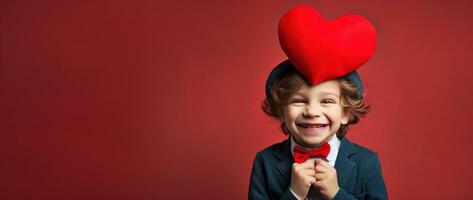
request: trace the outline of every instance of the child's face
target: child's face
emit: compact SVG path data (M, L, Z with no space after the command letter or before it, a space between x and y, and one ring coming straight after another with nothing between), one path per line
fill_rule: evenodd
M295 140L300 144L307 147L314 148L328 141L338 130L341 124L346 124L348 121L348 117L343 111L340 100L340 87L338 81L334 80L330 80L310 87L305 85L294 95L290 97L288 106L283 106L282 110L283 114L282 119L284 121L287 128L292 134Z

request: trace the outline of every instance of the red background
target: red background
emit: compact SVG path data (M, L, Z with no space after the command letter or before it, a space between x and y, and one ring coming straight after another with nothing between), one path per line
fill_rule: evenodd
M151 0L117 1L35 1L3 0L0 6L0 199L246 199L250 172L255 152L285 138L278 128L278 123L265 116L259 109L264 95L264 83L269 70L285 58L279 46L276 31L279 17L294 5L305 4L315 7L326 17L332 18L349 13L356 13L371 19L378 31L378 47L374 57L360 70L373 111L349 132L349 138L378 152L382 162L383 172L391 199L471 199L471 153L473 149L470 126L473 109L473 71L471 66L473 25L470 2L466 1L320 1L155 1Z

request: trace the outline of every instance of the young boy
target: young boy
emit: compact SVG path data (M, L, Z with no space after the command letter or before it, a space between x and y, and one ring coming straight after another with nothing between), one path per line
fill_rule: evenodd
M254 161L250 179L249 199L292 199L296 200L313 199L339 200L344 199L387 199L387 194L378 157L375 153L348 140L345 136L349 125L357 123L361 117L367 113L369 108L364 102L362 81L355 69L365 62L371 55L351 64L351 68L345 71L346 63L341 67L337 67L338 60L332 59L328 62L310 54L302 60L300 56L306 50L296 49L299 56L295 56L289 46L300 46L286 43L299 41L286 40L284 33L284 23L291 20L290 14L296 12L296 16L301 17L304 13L313 12L312 8L302 7L297 7L288 12L281 20L279 32L281 44L284 50L290 59L283 62L273 69L266 82L266 98L262 103L263 112L281 121L281 128L288 137L285 141L273 145L257 153ZM315 47L318 52L325 51L324 47ZM300 19L296 19L297 24L301 24ZM301 30L290 29L292 32Z

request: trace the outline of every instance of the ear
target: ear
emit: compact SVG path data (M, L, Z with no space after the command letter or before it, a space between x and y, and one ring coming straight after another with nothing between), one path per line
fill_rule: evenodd
M283 108L280 108L279 111L279 119L280 121L284 121L284 113Z
M343 109L345 110L342 115L342 117L341 124L346 125L348 124L349 118L350 117L349 113L347 109Z

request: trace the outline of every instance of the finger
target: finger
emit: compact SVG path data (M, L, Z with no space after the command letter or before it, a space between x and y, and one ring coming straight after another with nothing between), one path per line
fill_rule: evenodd
M322 188L323 184L324 184L323 181L324 180L317 180L313 183L312 183L314 187L319 188L319 189Z
M325 173L330 171L331 167L332 166L318 165L316 167L315 165L314 171L317 173Z
M295 163L294 162L292 171L297 171L300 175L305 176L312 176L312 178L315 174L316 173L312 165L312 167L311 167L302 163L299 164Z
M328 175L326 174L328 173L316 173L314 176L318 181L326 179Z
M307 180L311 185L314 184L315 184L316 180L317 182L316 178L312 177L308 177Z
M292 166L293 166L293 168L303 169L307 168L306 163L298 163L294 162Z
M305 170L304 170L303 174L306 176L309 176L314 177L316 173L315 170L309 169Z
M300 164L299 164L302 168L307 169L312 169L313 171L314 167L314 164L310 162L305 162Z
M315 165L330 166L330 165L327 161L320 159L316 159L315 161Z
M334 167L330 165L327 161L322 160L318 160L317 163L319 163L314 166L317 167L317 166L321 169L325 168L330 170L331 169L335 169Z

